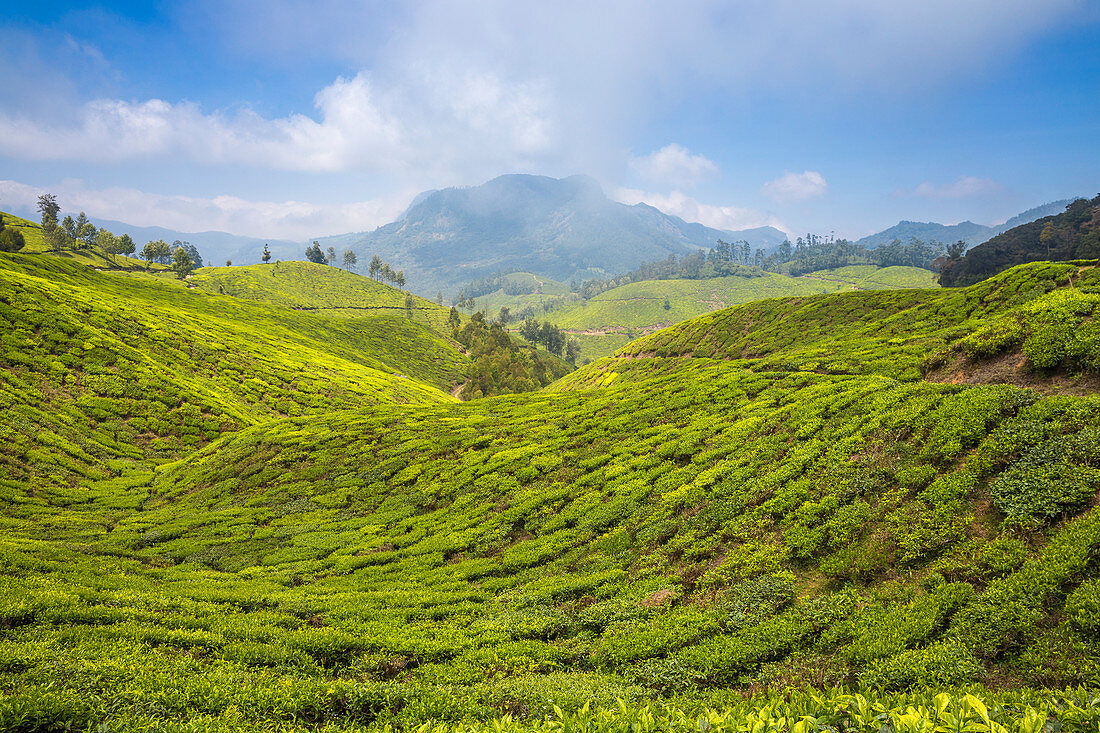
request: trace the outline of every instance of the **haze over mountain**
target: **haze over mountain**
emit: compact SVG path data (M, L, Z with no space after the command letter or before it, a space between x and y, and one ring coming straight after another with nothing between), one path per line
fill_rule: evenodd
M626 271L645 261L653 261L711 247L720 239L731 240L744 239L761 248L780 243L787 235L771 227L737 231L718 230L671 216L643 203L631 206L610 200L593 178L578 175L562 179L530 175L503 175L479 186L425 192L416 198L401 218L374 231L323 238L321 247L352 248L362 258L376 254L406 272L411 287L421 292L451 291L471 280L498 272L527 271L560 280Z
M274 259L298 260L303 259L304 243L287 239L267 239L238 235L219 231L183 232L158 226L144 227L117 221L89 217L97 227L105 228L118 235L128 234L140 245L148 241L162 239L170 244L177 240L188 242L196 247L208 265L220 265L229 259L238 264L252 264L260 262L265 243Z
M1037 206L1012 217L1002 224L993 226L986 226L967 220L954 225L945 225L933 222L900 221L897 225L859 239L857 243L872 249L897 239L905 241L912 237L925 241L935 240L946 243L951 243L961 240L967 243L968 247L982 243L995 236L1014 227L1045 217L1061 213L1073 199L1065 199Z

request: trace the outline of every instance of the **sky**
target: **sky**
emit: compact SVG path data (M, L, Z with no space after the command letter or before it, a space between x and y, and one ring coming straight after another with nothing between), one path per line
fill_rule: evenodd
M218 230L244 235L296 240L375 228L395 219L421 190L481 184L502 173L591 174L617 201L649 203L671 214L726 230L772 225L794 235L809 232L857 238L905 220L994 224L1037 204L1100 192L1100 4L1092 0L837 0L623 1L393 0L196 0L192 2L36 3L0 0L0 210L31 214L38 194L53 192L64 211L187 232Z

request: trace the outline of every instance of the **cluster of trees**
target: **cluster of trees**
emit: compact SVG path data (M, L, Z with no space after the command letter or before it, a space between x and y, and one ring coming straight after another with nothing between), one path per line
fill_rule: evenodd
M539 292L542 285L533 279L529 281L525 279L520 280L510 279L503 272L487 277L469 282L460 294L459 298L463 300L468 298L472 304L474 298L501 290L507 295L515 296Z
M114 260L117 255L129 255L135 253L136 245L128 234L117 236L108 230L99 228L92 224L84 212L80 212L75 219L69 214L59 222L60 206L54 194L44 194L38 197L37 206L42 218L42 226L48 247L55 252L66 250L74 251L98 249Z
M1100 258L1100 195L1091 200L1078 199L1070 203L1063 213L1043 218L1012 228L969 250L962 257L962 252L949 253L942 267L939 282L945 287L970 285L1016 265L1036 261L1061 261Z
M322 250L318 241L314 240L311 246L305 250L305 255L309 261L317 264L325 264L332 265L336 262L337 254L333 246L329 246L326 250Z
M761 277L765 274L758 266L750 265L753 255L749 254L751 247L748 242L727 243L719 240L718 246L709 250L690 253L679 258L673 253L664 260L651 263L645 261L634 270L608 279L593 279L580 283L570 282L571 290L586 299L620 286L644 280L689 279L703 279L728 276ZM758 255L762 256L762 250L757 250Z
M116 235L105 228L98 228L90 222L84 211L80 212L75 219L69 214L59 221L61 209L55 195L46 193L38 197L37 206L42 218L42 226L48 247L56 252L99 249L117 264L117 255L133 255L138 248L129 234ZM177 240L170 245L162 240L146 242L139 255L146 263L147 271L153 262L170 266L182 280L195 269L205 266L203 259L197 248L188 242Z
M2 214L0 214L0 252L15 252L21 250L25 245L25 239L21 231L12 227L8 227L4 224Z
M455 340L464 346L471 359L466 383L458 396L468 399L507 393L532 391L548 384L566 373L569 369L560 362L541 355L534 347L517 343L500 321L490 321L483 312L476 312L464 326L456 309L452 307L449 320Z
M935 269L937 259L944 256L947 250L944 244L935 240L924 241L911 236L905 243L898 239L873 249L845 239L808 234L804 238L799 236L793 245L786 240L773 252L762 256L760 265L763 269L783 272L795 276L814 271L863 264L873 264L881 267L894 266L910 266L931 270ZM966 247L965 243L955 243L951 248Z
M543 345L547 351L568 361L575 364L577 358L580 354L581 349L578 341L570 337L561 329L547 321L540 324L532 318L527 318L522 324L519 331L521 336L530 343Z
M393 283L399 288L403 288L406 282L405 276L402 270L395 271L389 263L385 263L376 253L372 258L368 268L368 273L371 278ZM344 254L346 259L347 253Z

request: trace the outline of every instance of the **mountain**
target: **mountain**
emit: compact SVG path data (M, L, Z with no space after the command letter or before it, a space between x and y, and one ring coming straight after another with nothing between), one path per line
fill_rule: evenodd
M1069 204L1062 213L1041 218L1012 228L967 251L963 257L947 261L940 275L940 283L944 286L956 286L972 284L1018 264L1039 261L1058 261L1100 258L1100 195L1091 200L1079 199Z
M993 226L986 226L967 221L952 225L946 225L930 222L901 221L896 225L861 239L856 242L868 248L874 248L897 239L904 242L912 237L924 241L934 240L948 244L960 241L966 242L969 247L983 242L1000 233L1019 225L1063 211L1073 199L1066 199L1045 204L1028 210L1014 216L1002 224Z
M303 260L306 244L289 240L266 239L243 236L217 231L193 232L182 232L157 226L141 227L118 221L91 218L92 223L101 228L105 228L117 235L129 234L136 243L139 251L145 242L161 239L170 244L176 240L188 242L197 248L207 266L218 266L229 260L238 265L259 263L266 243L274 260Z
M714 246L718 239L747 239L760 247L779 242L786 236L771 227L736 232L713 229L666 214L644 203L630 206L609 200L595 180L582 175L559 179L530 175L503 175L480 186L426 192L417 197L400 219L371 232L321 239L322 247L352 248L362 260L375 254L405 272L412 289L433 295L436 290L455 291L464 283L499 272L525 271L559 280L630 270L642 262L658 260Z
M934 240L947 243L951 243L961 240L971 246L987 239L997 233L996 228L965 221L955 225L944 225L932 222L918 222L902 220L897 224L882 231L860 239L856 242L870 249L889 243L896 239L904 242L912 238L924 241Z

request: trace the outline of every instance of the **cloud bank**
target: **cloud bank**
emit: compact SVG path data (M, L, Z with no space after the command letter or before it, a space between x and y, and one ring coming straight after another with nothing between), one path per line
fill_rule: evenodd
M935 184L928 182L923 182L911 190L900 190L899 195L931 199L958 199L983 196L998 193L1004 189L1002 185L988 178L961 176L955 182L943 184Z
M48 192L56 195L64 213L75 213L83 210L98 218L123 221L134 226L157 226L186 232L205 231L221 231L246 236L299 240L335 233L371 230L394 219L403 211L414 194L408 191L378 199L342 204L317 204L300 201L253 201L226 195L208 198L155 194L128 188L94 189L77 180L67 180L48 189L3 179L0 183L0 199L5 209L24 211L32 219L38 218L33 212L38 196Z

